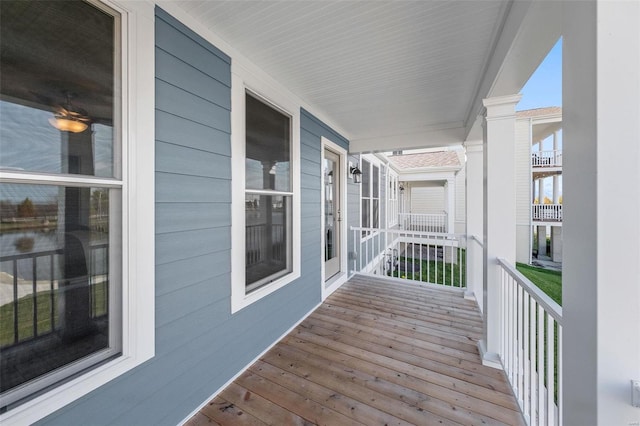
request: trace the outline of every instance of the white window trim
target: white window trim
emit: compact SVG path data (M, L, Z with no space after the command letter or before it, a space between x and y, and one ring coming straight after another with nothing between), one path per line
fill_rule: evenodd
M102 2L121 14L122 38L122 170L124 184L122 190L123 200L122 223L123 228L122 255L122 355L1 415L0 422L3 426L32 424L148 360L155 355L155 195L154 163L155 153L155 71L154 67L155 37L155 13L153 3L132 1L104 0Z
M292 99L284 92L273 85L251 73L245 68L232 63L231 127L232 155L232 180L231 184L232 200L232 237L231 310L232 314L248 306L299 278L301 274L300 249L300 201L301 197L300 184L300 105ZM287 113L291 118L291 132L292 214L292 271L271 283L246 294L245 281L245 189L245 154L246 150L245 125L245 98L246 90L258 96L278 109Z
M325 234L324 230L325 222L325 186L321 184L321 206L320 223L322 231L320 248L322 268L321 269L321 296L323 301L348 280L348 241L349 237L348 224L348 211L347 182L348 178L347 171L347 160L348 154L347 150L328 139L323 136L321 139L321 173L324 177L323 166L324 168L325 149L329 149L338 155L340 159L339 165L342 178L340 181L340 190L341 220L340 224L341 240L340 248L341 252L341 258L340 271L332 281L328 283L326 281L324 262L325 246Z
M382 200L380 196L380 192L381 181L380 177L382 173L381 168L383 163L374 156L364 154L360 158L359 165L360 171L364 170L362 163L363 160L369 162L370 182L371 186L368 199L370 200L370 224L368 228L374 229L373 231L361 236L361 241L365 241L378 235L382 227L381 218L381 208ZM373 166L378 167L378 198L379 202L378 217L378 228L373 228L373 186L372 172ZM363 198L362 183L360 183L360 209L362 209L362 200ZM360 227L363 227L362 218L361 214L359 219L360 223Z

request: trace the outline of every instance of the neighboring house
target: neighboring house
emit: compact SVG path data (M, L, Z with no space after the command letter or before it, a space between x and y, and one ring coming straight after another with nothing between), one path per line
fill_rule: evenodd
M635 2L551 2L543 1L435 2L214 2L93 0L61 2L0 1L0 212L0 291L2 313L0 343L0 424L5 425L171 425L183 423L361 269L354 266L367 246L365 264L387 255L386 234L399 209L401 172L373 153L465 145L465 235L429 235L427 255L452 264L466 256L466 292L483 309L483 327L474 325L482 363L506 370L518 399L533 408L519 383L523 343L541 371L546 353L553 359L555 323L558 331L558 400L554 400L554 376L548 362L546 379L530 362L526 382L548 396L535 402L568 424L637 424L640 413L631 403L631 380L640 380L640 272L640 196L635 185L640 179L637 78L640 73L640 6ZM523 285L512 267L516 259L515 109L522 86L560 36L564 36L563 130L564 186L571 197L564 200L563 309ZM455 259L438 247L457 249ZM465 342L471 358L479 354ZM451 169L445 179L457 180Z
M402 218L426 225L431 223L433 227L428 229L434 232L465 233L465 182L464 149L460 148L444 149L440 148L421 152L408 152L387 156L390 164L397 174L400 186L400 214Z
M562 149L559 142L562 129L562 109L558 107L548 107L517 112L516 124L516 176L517 193L516 197L517 207L517 262L530 263L535 260L548 259L558 263L562 263L562 188L561 184L562 168ZM549 255L547 255L547 238L550 239ZM546 188L545 182L551 184L550 188Z

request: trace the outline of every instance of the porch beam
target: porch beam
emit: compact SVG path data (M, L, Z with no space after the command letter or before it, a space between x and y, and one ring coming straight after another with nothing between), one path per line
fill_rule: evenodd
M484 147L484 226L484 308L485 329L484 338L480 343L480 349L484 364L501 368L501 362L498 356L501 336L500 331L499 305L500 301L499 286L502 272L496 259L501 258L515 264L516 247L515 158L515 132L516 116L515 107L522 95L511 95L485 99L484 104L486 109Z

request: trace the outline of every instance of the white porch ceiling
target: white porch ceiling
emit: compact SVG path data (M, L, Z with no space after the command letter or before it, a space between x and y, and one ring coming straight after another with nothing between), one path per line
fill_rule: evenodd
M324 116L329 118L350 140L388 139L398 135L422 135L439 130L468 128L478 112L473 110L507 14L510 2L501 0L479 1L191 1L177 2L181 8ZM415 146L432 145L434 141L414 141ZM459 142L465 136L462 130Z

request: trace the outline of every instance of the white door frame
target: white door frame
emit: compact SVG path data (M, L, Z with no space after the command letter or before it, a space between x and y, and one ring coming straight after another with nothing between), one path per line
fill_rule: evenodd
M339 156L339 165L342 178L340 182L339 193L340 191L341 221L339 222L340 238L340 271L327 284L325 281L325 270L324 266L325 250L324 218L325 212L324 200L325 198L324 185L321 185L321 209L320 213L321 231L321 255L320 259L321 265L321 288L322 300L324 300L339 287L347 281L347 270L348 265L347 261L348 233L347 225L348 221L347 212L347 181L348 177L347 164L347 151L343 148L323 136L321 139L321 169L323 166L325 158L325 149L331 150ZM321 180L325 179L321 170Z

